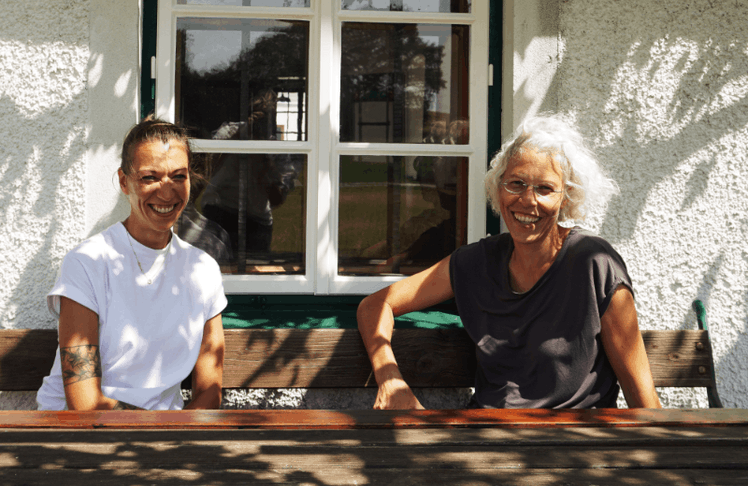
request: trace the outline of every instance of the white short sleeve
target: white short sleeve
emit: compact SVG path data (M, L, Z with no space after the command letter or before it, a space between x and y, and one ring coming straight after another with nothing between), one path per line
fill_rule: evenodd
M49 311L55 318L59 318L60 306L60 297L65 297L78 303L98 314L99 314L99 306L90 273L90 268L87 269L82 260L88 257L78 252L70 252L64 257L59 277L52 289L47 296L47 303Z

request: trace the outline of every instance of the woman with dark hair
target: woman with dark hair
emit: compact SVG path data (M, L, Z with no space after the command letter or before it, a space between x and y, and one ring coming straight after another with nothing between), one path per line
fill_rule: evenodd
M592 153L586 149L580 133L555 116L528 119L495 156L484 182L494 211L501 216L509 232L461 247L427 270L400 281L362 300L358 310L358 324L379 388L374 408L423 408L399 372L391 345L393 317L437 304L454 296L465 331L476 344L477 367L474 392L469 408L615 408L620 384L629 407L660 408L637 320L631 281L622 258L605 240L573 224L584 219L591 209L604 207L607 197L617 191L616 183L604 176Z
M37 394L38 408L43 410L140 409L165 410L184 408L180 384L192 372L192 398L186 408L219 408L221 399L224 341L221 314L227 303L217 262L205 253L179 239L171 230L189 200L192 171L190 143L184 129L158 119L148 118L131 129L123 142L121 167L118 171L120 187L130 204L129 217L82 243L65 256L59 278L47 298L48 309L58 318L59 348L51 371Z

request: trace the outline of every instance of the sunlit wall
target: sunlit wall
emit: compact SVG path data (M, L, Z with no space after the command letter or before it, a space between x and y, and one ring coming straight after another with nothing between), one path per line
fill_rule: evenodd
M625 259L634 282L641 327L647 329L695 329L695 317L690 304L695 297L705 302L713 339L719 388L725 406L748 408L748 313L748 78L748 3L731 1L633 0L613 2L605 0L559 1L558 5L559 45L558 66L552 83L558 110L576 120L610 174L620 184L621 194L590 224L612 243ZM666 406L706 406L705 395L679 389L662 395Z

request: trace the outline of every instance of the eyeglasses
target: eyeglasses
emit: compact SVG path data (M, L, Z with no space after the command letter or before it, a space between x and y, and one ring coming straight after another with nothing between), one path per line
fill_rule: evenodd
M508 192L515 195L524 193L528 187L531 187L536 197L541 198L547 198L551 197L555 194L563 193L563 190L555 190L551 187L543 184L539 185L528 184L521 180L510 180L508 181L504 181L500 183L504 188Z

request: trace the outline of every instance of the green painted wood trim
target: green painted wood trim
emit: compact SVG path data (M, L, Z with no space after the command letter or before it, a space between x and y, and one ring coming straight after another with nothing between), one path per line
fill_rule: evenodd
M142 41L141 64L140 115L142 119L149 114L155 111L155 80L151 76L151 57L156 56L157 28L157 0L143 0L142 11Z
M229 304L222 314L224 328L230 329L245 328L270 329L299 329L328 328L343 329L356 328L356 310L363 296L313 296L279 295L228 295ZM451 300L422 311L409 313L396 319L396 328L416 328L445 329L462 327L454 302Z
M488 158L487 165L495 153L500 149L501 143L501 97L502 75L502 50L503 40L502 33L503 11L503 2L499 0L491 0L490 5L489 36L489 57L488 62L493 65L493 86L489 86L488 97L488 141L487 150ZM493 213L489 205L487 212L486 221L486 232L493 235L500 233L501 229L499 217Z

